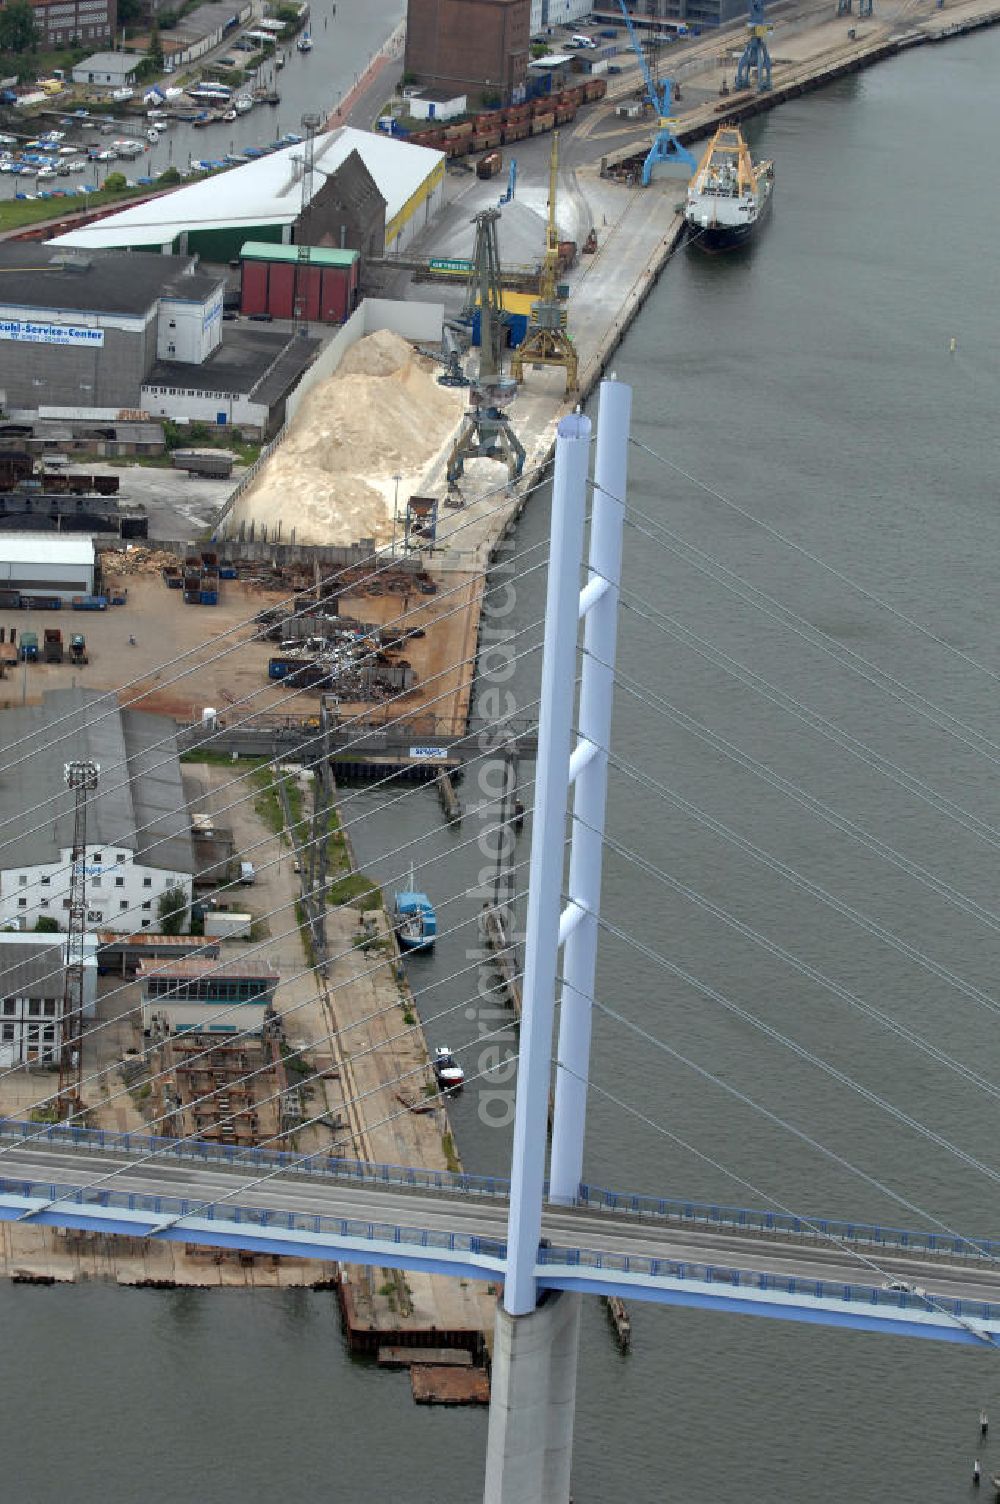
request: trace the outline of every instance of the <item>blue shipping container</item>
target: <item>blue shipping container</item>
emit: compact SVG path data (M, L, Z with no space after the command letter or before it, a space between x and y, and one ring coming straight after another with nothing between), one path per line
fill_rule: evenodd
M515 348L521 344L527 336L528 319L527 315L516 313L507 313L506 321L509 332L508 343L511 348ZM473 315L472 326L472 346L479 347L481 340L481 319L480 310L476 309Z

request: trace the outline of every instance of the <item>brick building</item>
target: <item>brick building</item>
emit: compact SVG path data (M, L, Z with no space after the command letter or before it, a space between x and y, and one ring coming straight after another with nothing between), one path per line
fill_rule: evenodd
M31 0L41 49L46 50L64 49L72 43L90 47L97 43L112 41L115 37L117 21L117 0Z
M497 94L504 105L523 99L529 53L531 0L408 0L405 70L421 84L467 93L477 101Z

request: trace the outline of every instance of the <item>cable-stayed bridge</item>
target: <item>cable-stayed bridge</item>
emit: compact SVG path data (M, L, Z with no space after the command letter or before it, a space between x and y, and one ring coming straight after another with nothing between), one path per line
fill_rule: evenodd
M40 1138L37 1124L7 1122L0 1129L6 1148L0 1180L0 1220L338 1261L484 1280L504 1279L510 1183L495 1178L341 1161L297 1172L280 1162L293 1156L222 1148L206 1143L56 1127ZM978 1343L1000 1341L1000 1245L931 1233L630 1195L583 1187L577 1205L546 1208L534 1272L540 1289L572 1291L957 1342Z
M601 908L601 865L607 851L833 999L855 1023L918 1053L920 1070L946 1070L965 1094L999 1099L987 1038L969 1060L916 1009L861 995L847 965L829 975L783 940L797 933L785 915L776 938L729 907L604 830L609 768L852 927L985 1013L1000 1014L1000 998L914 931L839 895L820 863L819 882L671 787L660 774L624 760L612 747L611 706L615 687L719 756L978 926L1000 931L990 897L912 859L892 828L886 840L811 793L793 761L788 777L743 749L673 703L664 684L616 667L616 619L621 608L893 786L986 845L1000 845L991 822L755 672L753 666L674 620L621 579L625 522L653 549L678 550L702 574L972 753L1000 765L1000 744L883 670L625 500L628 443L677 468L628 434L629 391L614 380L603 383L593 482L590 420L576 413L559 424L550 541L520 548L510 562L517 580L548 570L539 725L499 708L457 736L435 718L417 725L396 696L381 720L275 726L253 706L257 691L227 709L229 724L188 727L183 745L229 755L289 756L316 774L341 752L397 773L397 763L536 759L529 885L519 882L524 863L508 859L507 910L527 897L522 1030L474 1080L518 1064L511 1182L340 1159L342 1153L409 1157L409 1151L351 1133L329 1144L326 1107L296 1131L323 1125L322 1148L297 1154L215 1147L194 1137L172 1140L78 1128L99 1090L106 1110L129 1094L115 1049L78 1064L80 1093L44 1090L28 1124L0 1120L0 1220L424 1271L503 1285L493 1355L485 1504L565 1504L569 1500L577 1342L583 1293L959 1342L990 1352L1000 1336L1000 1245L965 1235L919 1203L889 1153L864 1153L775 1099L701 1060L702 1012L692 1050L677 1008L665 1005L646 1027L617 996L612 1008L596 987L597 940L603 933L654 975L708 1003L870 1112L996 1187L989 1132L967 1143L951 1127L957 1092L911 1111L879 1054L866 1055L864 1071L830 1056L850 1035L832 1015L828 1038L759 1008L763 988L720 986L702 974L703 950L687 956L669 921L631 933ZM616 1095L590 1072L591 1011L661 1057L885 1197L929 1230L919 1232L798 1215L755 1168L740 1172L728 1147L684 1140L676 1122L655 1121L627 1087ZM355 936L328 957L323 916L312 915L318 959L299 957L300 922L284 893L259 917L274 924L243 956L281 944L294 959L283 979L282 1027L314 1004L315 975L331 1013L288 1044L309 1083L326 1072L307 1052L336 1046L350 1066L344 1098L369 1133L412 1111L395 1088L427 1084L427 1065L393 1055L415 1021L395 1022L400 996L376 999L363 1024L391 1016L386 1039L355 1041L337 1016L337 991L354 983L354 967L329 968L355 954ZM582 1184L587 1097L600 1097L730 1182L768 1211L604 1192ZM419 989L421 1023L432 1026L494 996L479 946L465 965ZM307 841L284 792L285 833L301 862L301 902L327 913L325 802L318 801ZM459 945L481 922L463 882L435 900L446 921L437 939ZM936 647L1000 682L997 674L836 570L831 575ZM497 680L542 648L541 619L498 631L510 648ZM107 990L87 1042L141 1012L122 986ZM510 836L507 766L475 808ZM49 904L45 883L22 875L16 899L21 927ZM381 884L400 881L422 835L398 842L394 831ZM700 481L713 500L802 554L798 544ZM233 1006L221 1002L202 1026L241 1038ZM464 583L439 593L435 622L465 610ZM355 1067L385 1048L393 1071L358 1083ZM258 874L282 860L265 835L239 851L258 858ZM6 746L5 773L31 762L30 737ZM235 811L249 795L237 768L220 786ZM454 664L429 681L432 706L447 701ZM480 1027L475 1045L515 1037L501 1008L498 1028ZM499 606L508 584L483 569L484 598ZM152 1043L141 1042L153 1085L168 1074ZM501 858L491 852L489 892L499 913ZM52 795L23 812L41 828L51 819ZM107 766L95 800L127 787ZM447 1000L433 990L464 981L477 995ZM67 715L58 739L72 756L76 723ZM148 1128L177 1131L168 1105ZM927 1076L906 1072L909 1094L925 1090ZM477 663L477 645L463 643L463 670ZM184 653L161 667L185 678ZM165 759L176 757L173 730L160 746ZM991 1225L992 1201L969 1201ZM197 1102L212 1102L224 1088L214 1083Z

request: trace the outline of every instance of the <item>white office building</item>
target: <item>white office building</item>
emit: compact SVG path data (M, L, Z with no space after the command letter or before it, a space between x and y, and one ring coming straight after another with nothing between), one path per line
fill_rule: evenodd
M53 1063L57 1058L61 1040L61 1019L64 991L66 942L51 934L24 934L0 932L0 1069L35 1063ZM83 949L83 1018L91 1018L95 1011L97 966L96 961L96 938L87 936Z
M65 763L84 758L98 763L100 774L97 790L88 797L85 866L86 927L123 932L158 929L158 904L165 890L180 887L190 905L194 866L189 817L186 812L173 721L139 711L120 709L111 697L84 688L48 691L41 706L21 706L4 711L6 766L0 784L0 925L31 931L41 916L53 918L61 931L67 929L70 905L70 864L74 835L74 800L65 784Z

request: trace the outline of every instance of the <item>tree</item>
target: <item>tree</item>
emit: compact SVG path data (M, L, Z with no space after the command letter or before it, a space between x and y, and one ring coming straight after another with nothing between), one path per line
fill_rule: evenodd
M159 927L162 934L171 935L181 933L188 911L187 895L182 887L175 886L165 890L158 900L158 917Z
M154 72L157 76L162 73L164 65L164 57L160 32L158 25L154 22L150 37L150 41L147 56Z
M34 929L36 933L51 933L58 932L59 927L57 921L54 917L44 915L38 917Z
M35 50L37 46L37 35L33 8L28 0L12 0L9 4L0 9L0 51L18 54Z
M127 180L124 174L120 171L116 171L108 174L104 184L104 189L112 191L118 191L127 188Z
M170 186L178 184L182 181L179 170L175 166L171 165L164 170L157 179L158 186Z

